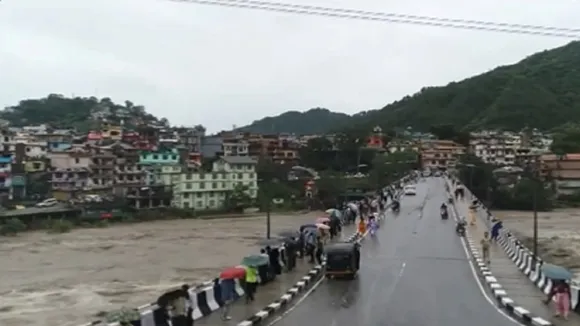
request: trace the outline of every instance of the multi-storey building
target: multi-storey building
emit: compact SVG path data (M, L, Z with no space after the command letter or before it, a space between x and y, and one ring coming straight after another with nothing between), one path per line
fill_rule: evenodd
M420 151L423 168L451 168L455 166L460 156L464 154L466 150L465 146L449 140L420 140Z
M258 189L257 182L257 175L255 169L257 162L249 157L224 157L214 162L211 172L201 172L183 173L179 175L178 180L174 185L174 206L185 209L192 208L196 210L218 209L224 206L228 197L237 185L243 186L251 198L256 198Z
M81 192L89 189L90 182L90 168L92 153L89 151L81 149L73 149L66 151L49 153L48 158L50 162L51 180L51 184L53 192L53 197L62 200L66 200L70 199Z
M580 190L580 154L569 154L562 156L551 154L547 154L539 156L539 174L544 179L553 182L558 194L571 194Z

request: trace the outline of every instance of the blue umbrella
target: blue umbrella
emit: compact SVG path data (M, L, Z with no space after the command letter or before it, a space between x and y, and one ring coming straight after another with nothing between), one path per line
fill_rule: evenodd
M546 277L551 279L554 280L569 280L573 278L573 274L567 269L561 266L551 264L547 263L544 263L541 268L541 270Z
M267 265L269 261L269 257L268 256L256 255L251 255L244 257L242 260L241 265L253 267L257 267Z

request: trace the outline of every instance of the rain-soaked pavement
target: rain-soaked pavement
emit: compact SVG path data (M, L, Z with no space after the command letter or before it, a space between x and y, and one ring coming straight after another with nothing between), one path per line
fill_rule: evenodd
M94 320L96 313L126 307L135 307L155 301L158 296L167 290L183 283L196 284L214 278L222 268L237 264L244 255L258 252L257 240L265 235L265 217L229 218L207 220L175 220L116 226L104 229L80 229L64 234L48 234L44 232L25 233L15 238L1 238L0 246L0 326L75 326ZM272 214L273 235L280 230L295 229L305 223L311 223L321 213L306 214Z
M276 326L315 325L326 326L372 325L377 326L514 326L512 322L504 317L483 296L475 280L459 238L454 234L454 220L442 221L439 215L439 206L446 198L441 178L417 184L417 196L403 198L401 211L396 217L391 215L382 224L376 238L367 238L363 240L361 252L361 268L357 279L350 281L326 280L291 312L282 317Z

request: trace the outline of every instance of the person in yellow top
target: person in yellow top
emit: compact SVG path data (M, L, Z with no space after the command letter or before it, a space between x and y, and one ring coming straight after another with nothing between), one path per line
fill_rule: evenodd
M246 296L246 303L248 303L255 300L254 296L257 288L257 284L258 280L257 278L258 274L258 271L256 267L250 266L246 266L245 288Z
M366 232L366 223L363 217L361 217L358 226L358 232L360 236L364 235Z
M488 232L486 231L483 236L483 237L480 241L482 251L483 259L489 266L490 262L490 250L491 238Z

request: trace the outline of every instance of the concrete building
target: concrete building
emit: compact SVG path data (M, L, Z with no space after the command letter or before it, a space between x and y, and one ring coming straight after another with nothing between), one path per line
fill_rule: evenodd
M552 154L548 154L539 156L539 170L540 176L546 180L553 182L556 190L558 194L572 194L580 191L580 154L568 154L560 157L560 156Z
M465 146L459 144L449 140L420 140L420 151L423 168L451 168L455 166L460 156L465 154L466 150Z
M249 157L224 157L214 162L211 172L203 172L183 173L179 175L179 179L174 185L174 206L185 209L206 210L223 208L229 195L234 189L238 185L244 186L247 190L248 195L252 198L256 198L258 190L257 181L257 175L255 169L257 162Z

